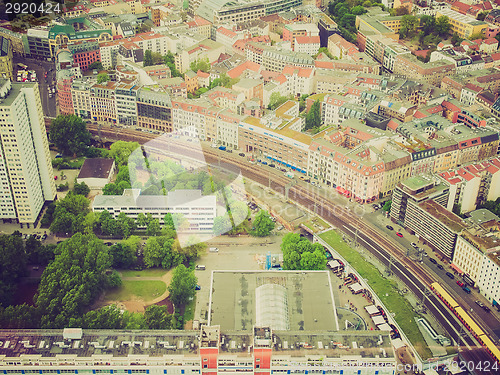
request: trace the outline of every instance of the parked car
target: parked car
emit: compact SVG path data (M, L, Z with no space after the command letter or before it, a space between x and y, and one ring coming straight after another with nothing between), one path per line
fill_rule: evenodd
M483 309L487 312L489 313L490 311L489 307L485 306L483 306Z
M431 258L429 258L429 261L434 264L437 264L437 261L435 259Z
M472 293L471 292L470 288L466 287L468 286L463 286L463 288L462 288L464 292L466 292L468 294Z
M442 270L445 268L440 264L438 264L437 267L438 269Z
M234 152L230 149L226 149L226 152L230 153Z
M454 279L454 275L450 272L447 272L446 274L450 279Z
M269 167L270 167L274 168L275 166L275 164L271 163L270 162Z
M209 252L216 253L220 252L218 251L220 250L216 247L210 247L209 250Z
M392 231L394 228L392 226L388 225L386 227L387 229Z
M458 286L463 287L465 285L462 281L458 280L456 282Z
M200 285L196 285L195 288L195 290L201 290L201 286Z
M242 153L237 154L242 157L245 157L245 155L246 154Z
M401 238L404 237L402 236L404 235L399 232L397 232L396 235Z
M195 268L197 270L204 270L206 269L205 265L196 265Z
M479 307L483 308L484 306L485 305L481 302L477 300L475 302Z
M413 247L416 249L418 248L418 245L416 243L412 242L411 245Z
M220 145L219 150L224 151L226 150L226 146L221 146Z
M263 166L264 165L268 165L268 163L266 161L262 161Z

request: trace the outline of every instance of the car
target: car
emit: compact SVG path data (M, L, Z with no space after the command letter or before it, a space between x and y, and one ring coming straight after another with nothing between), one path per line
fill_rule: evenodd
M429 261L434 264L437 264L437 261L435 259L431 258L429 258Z
M54 176L54 180L57 180L58 178L58 176Z
M266 161L262 161L263 166L264 165L268 165L268 163Z
M403 237L403 234L399 232L397 232L396 235L401 238Z
M475 302L479 307L484 308L484 304L481 302L477 300Z
M113 246L113 243L111 242L110 242L103 243L107 246Z
M271 163L270 162L269 167L274 168L275 166L275 164Z
M206 269L205 265L196 265L195 268L197 270L204 270Z
M445 268L440 264L438 264L437 267L438 269L442 270Z
M211 146L213 148L218 148L218 145L216 143L212 143Z
M446 274L450 279L454 279L455 278L453 274L451 272L447 272Z
M209 252L216 253L220 252L218 251L220 250L216 247L210 247L209 250Z
M195 290L201 290L201 286L197 285L195 286Z
M489 307L485 306L483 306L483 309L487 312L489 313L490 311Z
M246 154L242 153L237 154L242 157L245 157L245 155Z
M418 245L416 243L412 242L411 245L412 247L417 248L418 248Z
M226 149L226 152L230 153L234 152L230 149Z
M465 293L470 294L471 292L470 288L466 287L468 286L463 286L462 288L464 292L467 292Z
M393 230L395 229L391 226L389 225L386 226L387 229L392 231Z
M465 285L464 282L463 282L459 280L456 281L456 282L458 286L463 287Z
M426 256L427 258L428 254L427 252L423 252L423 254L422 254L425 258Z

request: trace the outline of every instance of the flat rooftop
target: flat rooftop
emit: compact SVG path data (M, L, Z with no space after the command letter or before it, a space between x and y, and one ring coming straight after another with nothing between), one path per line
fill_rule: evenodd
M71 354L80 357L90 357L94 355L109 355L115 357L127 357L131 355L146 355L156 357L172 354L197 354L199 345L199 331L179 331L103 330L84 330L81 339L64 340L63 330L0 330L0 340L3 344L0 348L0 356L15 357L22 355L40 355L44 357L52 357Z
M284 304L286 310L283 314L284 324L292 331L336 331L338 327L330 279L328 271L275 271L241 271L237 272L229 271L213 271L211 291L211 307L209 319L210 325L220 325L222 331L251 331L257 323L257 305L263 306L264 311L272 304L266 298L270 295L262 292L262 288L256 293L257 287L273 285L279 291L280 297L285 299Z
M419 207L420 207L442 223L447 227L458 234L460 232L467 227L466 226L465 222L458 216L452 212L449 211L444 207L437 203L431 199L419 203Z

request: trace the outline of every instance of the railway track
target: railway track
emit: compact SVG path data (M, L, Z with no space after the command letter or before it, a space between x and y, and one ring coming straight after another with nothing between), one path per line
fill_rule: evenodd
M315 206L321 208L319 215L328 222L348 234L356 233L359 242L364 242L364 247L372 253L382 264L387 265L390 261L393 265L392 270L397 277L401 279L417 298L422 298L423 304L458 344L470 348L477 344L470 336L456 329L458 323L455 317L449 310L444 308L440 300L433 294L428 292L432 283L436 281L419 265L409 260L406 256L406 250L391 241L364 222L345 207L334 204L324 197L320 195L316 188L307 188L296 183L289 190L288 198L313 211ZM218 151L207 147L202 149L206 161L215 165L218 161L237 166L244 177L266 186L283 195L285 194L285 187L291 180L268 168L264 170L234 158L228 156ZM88 130L96 137L100 131L101 139L135 141L142 145L154 139L158 139L158 135L134 130L115 128L107 128L94 125L88 125ZM181 142L169 146L171 152L179 152L183 154L192 150L192 146Z

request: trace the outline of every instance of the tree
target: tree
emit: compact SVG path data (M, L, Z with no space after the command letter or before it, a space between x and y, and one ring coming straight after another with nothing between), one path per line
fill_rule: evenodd
M326 265L326 256L324 247L318 243L312 244L306 239L301 237L295 233L289 233L283 237L281 248L283 252L283 268L289 270L323 270Z
M116 164L119 168L119 175L122 169L122 166L127 164L129 158L133 151L140 147L139 142L134 142L118 141L113 143L110 147L110 151L109 152L111 157L115 159ZM127 174L129 173L127 168Z
M434 32L435 23L436 21L435 16L427 15L422 15L420 18L420 23L421 31L423 32L424 36L430 34Z
M101 61L97 60L90 64L88 67L89 70L96 70L100 71L104 69L103 65L102 65Z
M167 55L164 56L164 60L165 64L169 67L171 74L172 77L181 77L183 76L177 69L175 65L175 57L172 53L171 51L168 51Z
M194 271L187 268L181 264L174 269L172 279L170 284L168 287L169 294L170 299L174 304L177 309L183 306L188 302L190 298L194 296L196 292L195 288L197 284L197 279L195 275L194 276Z
M385 202L382 208L383 211L391 212L390 211L392 203L392 200L389 200Z
M86 329L119 329L124 328L124 322L123 324L122 314L119 308L115 305L109 305L96 310L91 310L84 314L79 324L75 321L76 324L72 324L73 327L77 326Z
M97 76L97 83L99 84L110 81L110 78L108 74L106 73L99 73Z
M351 14L356 15L361 15L367 12L367 11L363 6L359 5L354 7L351 9Z
M307 130L311 129L315 127L320 127L321 125L321 117L320 110L321 106L319 100L316 100L312 105L309 111L306 116L305 125L305 130Z
M137 227L134 219L130 217L129 217L123 212L121 212L116 219L122 235L125 238L129 237L132 233L132 232L136 230Z
M109 274L107 275L106 279L105 284L107 288L118 288L122 286L122 280L119 273L115 270L114 270Z
M63 155L81 155L90 144L90 134L86 128L86 124L80 117L73 115L59 115L51 122L49 138Z
M154 65L153 64L152 51L150 50L146 50L144 53L143 66L145 67Z
M453 33L451 40L452 45L455 46L455 47L460 45L463 40L457 33Z
M281 92L275 92L271 94L269 103L268 108L268 109L273 110L277 108L287 101L290 98L287 96L283 96L279 93Z
M58 233L73 233L79 231L83 232L85 230L84 225L85 216L89 213L89 209L88 209L90 202L86 197L69 192L64 199L56 202L56 207L54 211L53 218L54 219L50 227L50 231Z
M118 243L110 247L109 252L112 257L112 264L114 268L125 269L129 268L137 261L136 254L136 248L122 242L123 243Z
M436 17L435 29L436 33L440 36L443 36L441 37L447 36L451 28L451 25L449 21L449 18L445 16L441 16L437 18Z
M418 17L411 15L403 15L401 19L401 22L400 37L405 38L408 36L412 36L415 33L420 22Z
M91 304L100 293L106 284L106 271L111 265L111 258L108 252L108 248L102 241L92 234L85 235L78 233L67 240L58 245L54 261L49 264L43 272L37 295L35 297L35 303L41 315L41 328L60 328L67 327L70 319L81 317L86 308Z
M152 305L147 307L144 315L149 329L172 329L172 315L168 313L166 305L160 306L156 305Z
M90 190L90 189L86 183L84 182L82 182L79 184L75 182L73 192L77 195L81 195L85 197L89 194Z
M190 65L190 69L195 72L197 72L200 70L206 73L210 71L211 67L211 65L208 58L204 58L204 59L193 61Z
M263 237L269 235L270 231L274 230L275 224L271 219L271 218L268 212L264 210L261 210L256 216L254 220L254 223L255 229L253 232L253 234L259 237Z
M24 275L27 258L23 241L20 236L12 235L0 235L0 304L6 306L10 303L16 289L16 283L20 277Z

